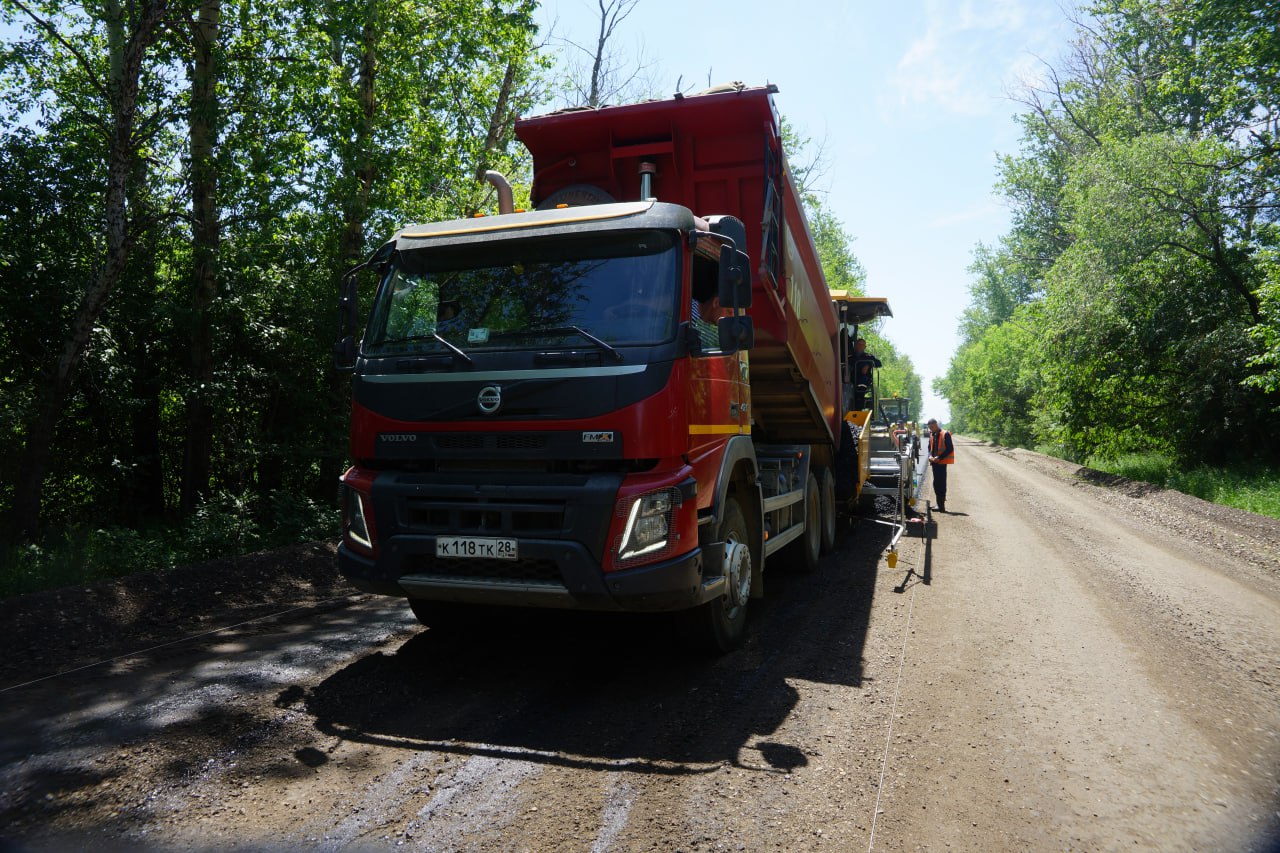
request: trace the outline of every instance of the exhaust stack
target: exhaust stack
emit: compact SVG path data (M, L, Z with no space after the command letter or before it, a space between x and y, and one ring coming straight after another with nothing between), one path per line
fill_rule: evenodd
M646 201L655 200L652 191L652 180L657 171L657 167L655 163L648 161L644 161L639 165L640 182L641 180L640 191L641 201Z

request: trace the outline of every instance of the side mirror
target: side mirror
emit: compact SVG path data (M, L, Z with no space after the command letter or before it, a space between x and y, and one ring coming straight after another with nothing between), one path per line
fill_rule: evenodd
M346 273L343 278L338 306L338 339L334 346L334 363L336 368L347 370L355 368L356 346L354 335L358 321L358 274L367 265L361 264Z
M754 345L754 330L751 318L745 315L720 317L717 326L719 348L725 355L742 350L751 350Z
M750 270L750 260L746 254L727 245L722 245L720 253L718 291L721 306L732 309L749 308L752 303L752 284Z
M349 370L354 368L356 357L356 346L354 336L347 335L335 343L333 350L335 368Z

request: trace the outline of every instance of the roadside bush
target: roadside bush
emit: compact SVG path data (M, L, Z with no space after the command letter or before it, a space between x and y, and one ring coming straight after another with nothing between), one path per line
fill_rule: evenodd
M168 555L157 550L158 543L138 531L117 527L102 528L74 527L47 536L39 544L28 544L11 548L0 555L0 597L112 578L165 566Z
M1090 467L1110 473L1116 474L1132 479L1150 483L1163 487L1170 487L1170 478L1174 463L1172 458L1159 453L1150 452L1142 453L1124 454L1112 460L1094 458L1090 460Z
M270 539L277 544L306 541L322 538L336 538L340 533L339 515L332 505L321 505L308 497L283 490L273 490L268 497L265 523L270 532Z
M1162 453L1149 451L1125 454L1113 458L1093 457L1084 464L1093 469L1181 492L1212 502L1275 518L1280 518L1280 468L1258 464L1249 465L1239 464L1222 467L1200 466L1192 468L1181 467L1173 457ZM1080 464L1063 446L1041 444L1033 448L1037 452Z
M262 542L258 524L251 509L251 499L245 494L232 495L224 493L216 493L198 506L182 538L185 546L186 555L194 561L205 559L215 559L251 551L261 546Z
M337 537L339 529L338 510L278 489L265 500L256 502L245 494L217 494L204 501L187 524L136 530L119 526L94 527L79 525L47 533L39 543L11 547L0 552L0 597L98 581L146 571L161 571L192 563L232 557L280 545Z
M1113 460L1091 459L1090 467L1188 494L1205 500L1280 519L1280 469L1262 465L1218 467L1198 466L1190 469L1181 467L1170 457L1156 453L1122 455Z
M1068 452L1066 447L1061 445L1037 444L1031 448L1035 452L1072 462L1078 462L1078 460L1072 458Z

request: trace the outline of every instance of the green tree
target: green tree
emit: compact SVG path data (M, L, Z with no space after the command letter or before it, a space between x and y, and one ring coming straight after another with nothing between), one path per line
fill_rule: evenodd
M1252 386L1273 394L1280 392L1280 251L1271 248L1255 257L1261 282L1258 289L1262 322L1251 328L1250 335L1260 350L1249 366L1259 370L1247 379ZM1280 409L1273 407L1270 413L1275 414Z
M221 235L221 213L218 201L218 171L216 159L219 132L218 59L217 51L222 0L201 0L195 16L186 20L190 56L189 69L190 87L188 111L191 215L191 381L189 387L182 488L180 505L184 516L193 512L199 499L207 498L212 462L214 424L210 397L214 376L214 353L211 309L218 289L217 265Z
M815 199L807 206L807 216L814 243L830 290L845 290L857 294L864 294L866 275L865 269L852 250L852 238L848 235L840 221L827 209L818 205Z
M1001 444L1020 446L1032 444L1037 433L1034 412L1034 401L1041 388L1041 378L1045 365L1036 335L1031 331L1035 323L1030 309L1023 309L1004 322L989 329L977 339L962 348L950 365L947 373L935 382L935 391L949 400L952 412L952 429L985 436Z
M541 61L534 46L533 3L522 0L452 0L424 15L422 7L382 0L354 7L317 0L206 0L175 6L104 6L95 19L79 7L0 2L0 14L27 27L24 35L0 45L1 162L15 174L1 189L8 213L0 213L0 291L23 316L4 330L3 471L0 501L18 530L32 531L36 520L142 523L228 494L251 512L270 511L277 493L329 500L346 451L346 389L329 368L337 277L408 219L464 215L486 202L474 175L493 165L519 168L510 151L512 121L539 92ZM33 357L51 365L44 376L30 370Z
M1276 323L1266 301L1277 215L1276 117L1280 114L1280 38L1263 4L1199 0L1104 0L1089 6L1073 49L1042 86L1026 92L1022 151L1003 159L1000 187L1014 205L1013 227L994 250L980 246L975 254L973 300L962 322L963 345L940 386L962 419L993 435L1016 436L1009 419L1034 426L1022 442L1050 441L1081 457L1155 446L1195 458L1269 451L1265 413L1277 405L1266 371ZM1020 336L1005 327L1016 319L1031 334L1021 352L1003 344ZM1017 364L1017 370L1002 368L992 354Z
M1261 440L1268 430L1259 395L1248 390L1249 363L1259 355L1245 331L1260 320L1253 261L1241 235L1231 151L1216 139L1190 141L1165 134L1145 134L1130 141L1109 143L1076 163L1067 193L1073 216L1074 245L1056 263L1048 278L1050 301L1046 331L1070 356L1049 377L1050 387L1061 384L1069 391L1055 395L1069 443L1084 454L1120 452L1159 436L1181 455L1208 457L1225 444L1217 438L1226 435L1246 445Z
M168 7L166 0L157 0L125 6L115 0L93 10L56 5L46 8L13 0L6 0L7 9L16 9L27 19L32 37L10 56L16 60L11 67L32 84L48 83L47 96L67 99L56 107L64 115L89 125L75 135L90 131L102 153L100 227L92 232L101 238L89 280L80 288L79 300L55 360L46 363L23 431L24 447L13 492L12 527L21 538L36 534L54 434L109 296L125 273L134 243L143 224L131 210L130 201L144 181L148 162L144 146L163 123L164 75L152 47L160 33ZM39 100L41 108L54 110L49 100Z
M877 383L880 397L903 397L912 401L915 415L919 415L923 399L921 378L916 371L910 357L899 351L891 341L875 330L861 330L861 335L866 338L868 351L877 356L882 362L882 367L878 370Z

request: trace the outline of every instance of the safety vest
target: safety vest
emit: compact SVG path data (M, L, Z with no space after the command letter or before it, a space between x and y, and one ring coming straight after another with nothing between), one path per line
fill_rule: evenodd
M929 455L936 458L936 464L954 464L954 443L952 443L952 451L945 456L939 456L946 446L946 442L943 438L950 439L950 433L944 430L939 431L930 436L930 450Z

